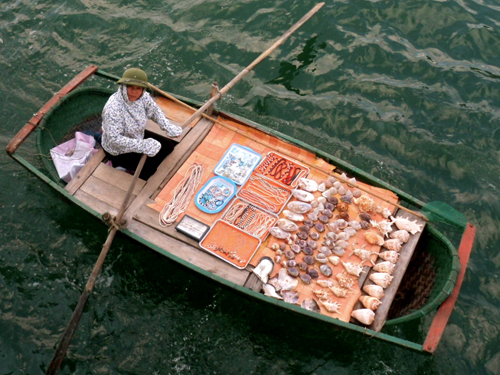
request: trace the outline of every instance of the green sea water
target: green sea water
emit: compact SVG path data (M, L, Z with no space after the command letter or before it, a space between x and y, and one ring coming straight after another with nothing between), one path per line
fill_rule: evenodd
M432 357L360 335L346 335L343 331L258 303L206 279L121 236L115 240L60 373L69 374L496 374L500 372L499 190L500 132L500 2L491 0L379 1L329 1L309 22L224 96L217 106L312 144L427 202L440 200L453 206L478 228L476 240L459 299L437 351ZM222 87L315 5L312 1L228 0L196 1L50 0L0 0L0 143L4 148L36 111L73 76L92 63L117 76L130 67L140 67L149 73L150 81L165 90L201 101L206 100L214 80ZM107 235L106 228L94 218L61 199L54 191L6 155L0 152L0 374L44 374ZM29 137L21 155L38 164L41 156L28 153L35 140ZM424 325L416 322L411 328L418 333Z

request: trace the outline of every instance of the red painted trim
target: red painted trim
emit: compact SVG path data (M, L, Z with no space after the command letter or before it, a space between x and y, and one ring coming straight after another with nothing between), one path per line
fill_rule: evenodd
M95 65L91 65L76 76L57 93L35 114L33 116L11 141L6 148L7 154L13 154L17 149L37 127L45 114L63 97L77 87L97 71L98 67Z
M433 320L423 346L424 351L432 353L436 350L458 297L459 293L464 277L469 259L470 254L473 246L476 229L472 224L468 223L465 231L462 237L459 249L458 251L460 260L460 269L455 286L451 294L443 303L438 310Z

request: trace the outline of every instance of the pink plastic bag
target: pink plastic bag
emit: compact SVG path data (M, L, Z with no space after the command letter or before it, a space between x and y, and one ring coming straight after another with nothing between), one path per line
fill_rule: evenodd
M95 144L95 138L80 132L75 132L75 138L68 141L51 149L50 152L52 158L56 169L60 178L66 182L71 181L86 163L98 150L94 148Z

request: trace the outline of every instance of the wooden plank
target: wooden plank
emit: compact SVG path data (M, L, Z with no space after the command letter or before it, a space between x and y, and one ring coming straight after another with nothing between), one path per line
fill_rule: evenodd
M165 255L169 253L191 264L231 282L238 285L243 286L248 277L248 271L238 269L223 261L211 255L204 251L187 244L155 229L136 220L133 219L126 224L127 229L138 236L160 248Z
M117 209L119 209L124 200L126 195L126 191L111 185L93 176L90 176L80 189L84 192L100 200ZM135 198L135 195L131 196Z
M262 289L263 282L252 272L249 272L249 274L247 280L244 285L246 287L253 290L253 291L260 292Z
M430 327L425 341L423 345L424 350L428 352L433 353L436 349L452 312L459 294L462 283L464 278L474 241L476 228L472 225L469 222L464 233L458 250L460 261L460 273L459 273L453 290L451 294L440 306L434 318Z
M105 153L102 148L95 154L94 154L84 166L72 180L67 184L65 188L68 193L75 196L75 193L83 184L99 165L105 157Z
M386 321L392 302L396 295L398 289L420 238L421 231L410 237L409 241L403 245L400 251L400 256L393 273L393 278L390 285L384 290L385 295L381 300L382 303L376 311L374 322L368 327L375 331L380 331ZM396 216L406 218L413 221L416 220L423 230L425 226L425 221L418 217L404 210L398 210ZM365 284L359 286L374 284L369 278L370 274L377 272L372 269L371 268L364 283ZM358 302L354 309L362 308L361 302ZM380 257L376 263L384 261Z
M110 185L120 189L127 192L133 180L133 175L130 174L112 167L104 163L100 163L92 175L93 177L97 178ZM145 185L146 181L141 179L138 179L134 187L133 194L135 197Z
M107 212L111 214L112 216L116 216L118 212L118 208L113 207L106 203L86 193L80 189L73 195L84 204L88 206L102 215Z
M153 121L152 120L148 120L146 124L146 130L147 130L153 133L157 136L170 139L175 142L179 143L191 129L191 128L187 126L183 128L183 130L180 136L176 138L171 138L167 137L166 132L160 128L160 126ZM175 121L169 119L170 122L175 125L179 125L180 126L181 124Z
M198 123L174 149L170 155L168 155L158 168L155 174L149 178L146 184L139 195L134 199L124 215L124 219L129 221L133 216L144 204L160 187L164 181L168 181L176 172L190 155L203 140L213 126L213 122L203 119L198 122Z

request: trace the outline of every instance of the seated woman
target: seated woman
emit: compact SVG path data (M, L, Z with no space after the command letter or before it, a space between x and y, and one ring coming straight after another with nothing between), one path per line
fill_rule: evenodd
M177 137L183 132L181 127L170 123L159 106L154 101L149 93L144 90L149 88L148 79L145 72L137 68L132 68L125 71L122 78L118 80L119 88L108 100L103 110L102 117L102 146L114 167L120 166L128 170L135 170L143 153L149 155L139 178L146 180L153 174L164 159L173 150L173 142L167 139L161 141L151 138L144 138L148 135L145 129L147 120L151 119L159 125L161 129L166 131L167 137Z

